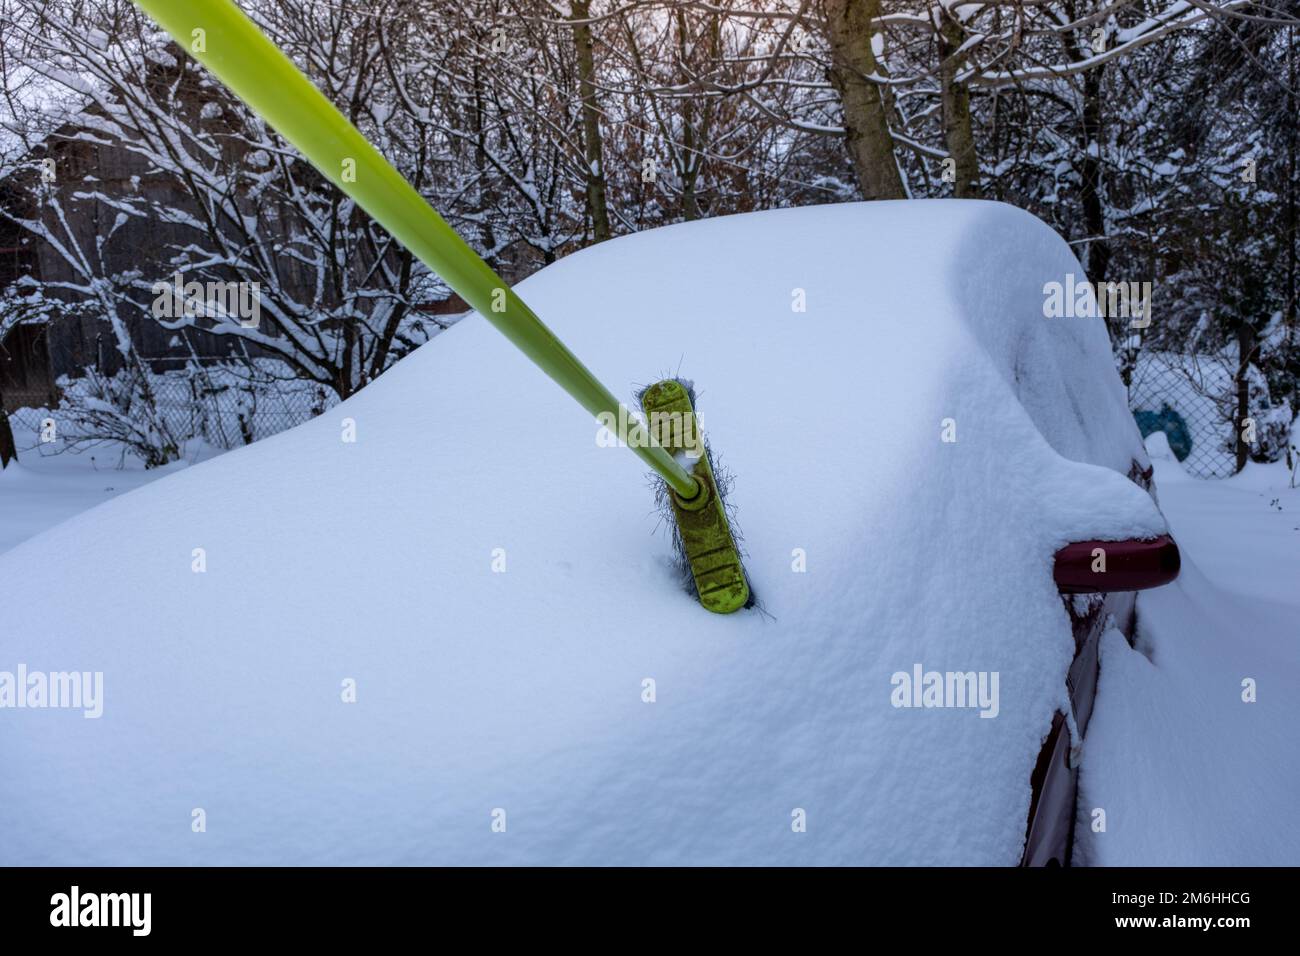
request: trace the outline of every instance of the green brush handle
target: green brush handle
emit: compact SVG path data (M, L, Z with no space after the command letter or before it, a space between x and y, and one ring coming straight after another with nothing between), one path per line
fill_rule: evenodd
M594 417L611 412L626 443L678 493L689 500L699 492L696 480L649 436L647 430L621 410L621 404L487 264L231 0L135 0L144 10L234 93L292 144L321 172L421 260ZM354 181L343 180L346 160L353 162Z

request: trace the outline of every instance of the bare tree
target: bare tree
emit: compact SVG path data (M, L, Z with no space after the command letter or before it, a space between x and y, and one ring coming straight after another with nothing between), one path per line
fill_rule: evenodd
M346 398L427 337L427 319L411 316L412 303L437 282L406 252L202 71L198 64L166 39L125 0L52 1L10 21L11 61L81 94L84 106L45 142L46 156L56 164L79 147L115 149L125 169L117 185L60 176L39 191L37 213L3 212L53 253L56 274L43 277L50 292L95 307L126 366L139 365L129 328L134 321L151 321L173 331L195 328L213 336L238 339ZM381 87L386 74L369 51L374 37L374 20L306 2L275 4L268 28L355 121L391 148L391 155L419 187L423 178L419 129L403 128ZM256 291L257 321L219 309L167 308L165 288L176 275L178 284L236 284ZM157 252L139 261L141 249Z

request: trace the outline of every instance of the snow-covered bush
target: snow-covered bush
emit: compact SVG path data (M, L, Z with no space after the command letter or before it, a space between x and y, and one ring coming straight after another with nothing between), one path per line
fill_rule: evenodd
M58 408L23 409L17 415L31 435L45 434L44 443L54 450L74 449L110 442L143 461L147 467L157 467L181 457L187 443L196 440L214 448L229 449L254 442L313 418L337 402L333 393L316 383L291 377L291 370L274 359L206 365L191 361L185 368L163 372L123 369L108 375L91 366L82 377L59 379L61 398Z
M1288 446L1292 428L1293 413L1289 403L1284 402L1260 412L1260 417L1256 423L1256 442L1252 447L1251 456L1252 460L1263 462L1272 462L1285 459L1289 460Z
M94 367L86 369L85 375L74 380L63 378L59 383L63 396L56 414L51 416L55 425L52 436L60 436L67 447L114 441L142 460L147 468L162 466L180 457L182 439L161 412L149 374L137 366L111 375L103 375Z

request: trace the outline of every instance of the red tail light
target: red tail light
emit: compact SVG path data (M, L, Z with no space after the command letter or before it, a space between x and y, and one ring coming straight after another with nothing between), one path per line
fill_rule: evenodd
M1177 578L1180 567L1180 555L1177 545L1170 536L1164 535L1150 540L1088 541L1071 543L1055 554L1054 578L1062 593L1097 593L1144 590L1168 584Z

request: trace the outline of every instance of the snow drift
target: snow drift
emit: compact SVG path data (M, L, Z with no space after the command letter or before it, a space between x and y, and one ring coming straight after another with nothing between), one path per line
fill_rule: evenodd
M1293 731L1300 722L1300 598L1295 591L1300 569L1300 489L1291 488L1285 464L1249 463L1242 473L1223 481L1197 481L1184 473L1162 432L1153 432L1146 440L1165 511L1185 556L1180 577L1172 585L1138 595L1135 649L1115 630L1103 636L1096 708L1088 731L1080 779L1081 811L1075 837L1075 860L1094 865L1161 866L1293 866L1300 862L1300 822L1295 815L1295 795L1300 788L1300 754Z
M574 254L522 283L520 293L593 370L630 398L635 387L676 372L696 381L706 434L731 472L749 573L766 611L713 617L680 590L641 464L625 450L598 446L596 425L477 316L464 320L325 417L110 501L0 556L6 613L0 627L0 670L104 672L103 717L88 721L76 710L0 709L0 859L7 863L919 863L1013 864L1021 854L1033 761L1064 691L1073 639L1050 573L1053 550L1071 539L1163 533L1165 523L1148 496L1121 475L1142 448L1098 321L1042 317L1042 285L1081 270L1064 242L1030 215L995 203L939 201L842 205L716 219L634 235ZM890 675L925 670L998 673L1001 700L995 720L968 709L895 708ZM206 572L192 571L194 548L205 549Z

